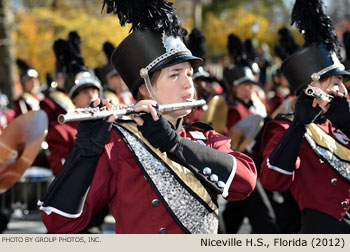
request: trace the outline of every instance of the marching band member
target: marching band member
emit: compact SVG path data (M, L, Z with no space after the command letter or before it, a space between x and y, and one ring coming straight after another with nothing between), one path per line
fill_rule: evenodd
M189 113L191 109L182 109L161 114L157 109L157 104L184 102L194 97L192 74L193 68L199 65L202 60L193 56L180 39L184 34L184 29L180 26L171 3L164 1L104 1L107 12L113 12L122 18L121 23L133 21L132 33L120 43L113 53L111 62L122 77L137 101L133 111L141 113L126 121L119 119L114 123L116 116L112 115L109 119L81 122L78 126L76 145L55 180L39 203L43 220L50 233L77 233L86 226L92 215L107 205L116 221L116 233L216 233L218 228L218 206L216 200L217 195L221 194L228 200L241 200L248 196L255 186L256 170L253 162L247 155L230 150L230 140L212 130L208 125L195 124L183 129L180 119ZM111 107L107 100L103 100L103 105ZM99 99L93 105L98 106Z
M40 101L44 99L44 95L39 92L40 83L38 77L38 72L24 61L18 58L16 62L21 72L20 76L20 80L22 85L23 91L21 95L15 102L15 106L16 116L20 115L32 110L40 110Z
M350 112L346 89L343 83L344 79L350 75L344 68L336 54L339 49L339 42L336 36L332 22L329 17L324 14L324 7L322 1L318 0L307 1L297 0L293 8L292 21L304 35L305 42L304 47L293 54L284 61L281 68L283 73L298 96L293 114L281 116L275 120L268 123L263 134L264 158L260 174L260 180L263 186L268 189L283 192L289 188L301 211L301 228L300 233L350 233L350 221L349 210L350 175L349 171L350 161Z

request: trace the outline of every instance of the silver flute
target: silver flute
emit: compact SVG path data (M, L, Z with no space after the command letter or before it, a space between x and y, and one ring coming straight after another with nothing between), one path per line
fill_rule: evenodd
M322 90L311 85L307 85L309 86L305 89L305 94L307 94L309 96L313 97L317 99L326 100L330 100L335 97L333 96L328 94L323 91Z
M69 111L65 114L60 114L58 117L58 123L62 124L73 121L81 121L102 119L112 115L123 116L134 114L144 113L143 111L135 112L133 103L132 105L116 106L111 107L109 110L106 106L102 107L94 107L82 108L74 109ZM179 103L163 104L158 105L158 110L161 112L173 111L177 110L186 109L203 106L207 102L203 99L199 100L191 100L184 102Z

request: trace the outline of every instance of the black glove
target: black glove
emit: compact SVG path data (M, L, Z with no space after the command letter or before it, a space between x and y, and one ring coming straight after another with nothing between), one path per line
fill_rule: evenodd
M166 118L160 114L157 109L157 113L159 118L157 121L154 121L150 113L146 113L140 116L144 122L142 126L138 126L138 128L142 133L145 139L147 139L152 146L156 148L159 148L161 152L168 152L179 142L180 136L176 132L171 126L170 122L168 122Z
M226 182L230 175L233 165L233 158L229 155L225 153L180 137L172 127L170 123L157 111L160 120L154 121L150 113L146 113L140 117L144 120L144 124L138 128L153 147L158 148L163 152L168 152L173 149L174 145L178 145L174 151L174 154L178 160L192 171L195 175L199 179L216 193L222 193L223 189L218 186L217 181L212 182L207 175L203 174L203 169L206 167L210 167L212 173L218 176L219 180Z
M349 137L350 137L350 106L349 101L346 96L344 97L335 96L330 103L330 107L326 113L326 117Z
M113 123L107 122L108 118L105 119L93 120L87 121L83 121L78 124L76 128L77 129L76 140L75 139L76 144L79 149L81 156L92 156L99 155L102 151L108 139L110 134L110 130Z
M322 110L320 106L313 107L312 105L314 98L309 96L305 94L304 90L303 90L297 99L295 106L294 121L298 124L304 125L306 126L314 121L318 116L321 112Z
M295 169L295 164L300 148L307 126L315 120L318 116L322 110L318 105L315 107L312 106L313 101L313 97L308 96L302 91L297 100L295 107L294 119L290 126L274 149L271 153L269 157L269 161L270 165L277 167L286 171L291 172Z

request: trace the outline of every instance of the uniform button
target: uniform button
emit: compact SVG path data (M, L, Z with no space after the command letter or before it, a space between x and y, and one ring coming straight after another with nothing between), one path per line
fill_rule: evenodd
M203 174L206 175L210 175L211 173L211 169L209 167L205 167L203 170Z
M218 176L216 174L212 174L210 177L210 180L215 183L218 182Z
M348 205L347 201L343 201L342 203L341 201L341 206L344 208L346 208Z
M325 162L321 159L319 159L319 162L322 164Z
M331 181L332 184L335 185L337 184L338 180L336 178L332 178Z
M158 207L160 203L158 199L154 199L152 202L152 206L157 207Z
M222 181L218 181L217 183L218 187L223 188L225 187L225 183Z
M166 234L167 230L167 229L163 227L163 229L162 227L159 231L160 234Z

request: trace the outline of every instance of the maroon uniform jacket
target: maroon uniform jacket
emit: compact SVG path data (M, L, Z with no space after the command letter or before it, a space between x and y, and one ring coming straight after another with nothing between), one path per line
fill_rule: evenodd
M111 212L116 221L115 229L116 233L122 233L126 234L135 233L161 233L166 231L166 233L185 233L167 209L168 205L165 205L153 188L151 183L146 178L137 163L135 153L131 152L122 136L117 131L112 129L110 137L100 157L85 201L81 213L71 216L48 207L45 209L41 208L42 212L42 218L49 232L54 233L73 233L78 232L88 224L91 217L108 204ZM230 149L230 140L212 130L207 131L201 131L207 140L200 141L201 143L231 155L234 159L235 167L232 171L230 176L232 180L227 182L228 192L226 196L226 200L242 200L254 189L256 181L256 170L253 161L247 156L241 153L235 152ZM195 210L190 206L192 202L181 202L182 192L170 192L171 195L178 197L175 201L182 208ZM187 138L196 141L191 133L200 131L196 128L181 129L179 133L181 137ZM208 219L201 219L205 224Z
M200 121L201 117L202 117L203 113L204 112L202 108L197 108L199 109L195 109L189 114L184 118L184 125L188 125L194 123L198 121Z
M58 90L54 90L46 97L40 102L40 108L45 111L48 117L49 123L48 133L46 137L46 142L48 143L50 154L48 158L49 163L52 171L55 176L61 168L64 161L74 147L75 136L77 132L75 127L78 123L67 123L60 125L57 120L59 115L67 113L67 109L72 109L74 106L68 96L63 92Z
M282 192L289 189L299 206L300 210L308 208L317 210L334 217L334 218L340 221L349 209L350 195L350 182L345 180L326 162L318 156L304 136L296 162L295 169L293 172L288 172L280 168L272 166L268 164L268 158L270 154L282 137L284 133L289 127L290 122L282 120L280 121L270 121L266 126L263 136L262 144L264 147L264 160L261 166L260 177L260 182L266 189L276 191ZM317 125L325 132L341 143L344 146L350 147L349 139L333 126L328 120L326 123Z
M14 119L15 115L15 111L11 109L3 109L5 110L0 110L0 132Z
M55 125L50 125L46 139L50 153L48 159L50 166L50 168L54 175L57 175L63 164L66 159L73 148L75 143L75 139L77 131L75 127L76 123L72 123L60 124L56 123Z
M58 116L61 114L65 114L67 111L56 103L55 101L48 97L45 97L40 103L40 108L45 111L48 117L49 125L54 125L58 123L57 120Z
M27 92L25 92L13 103L15 103L15 107L16 115L17 116L28 111L35 110L39 110L40 108L39 104L42 99L44 99L44 98L43 94L39 93L34 95Z
M269 109L270 114L274 114L272 113L282 104L285 99L291 95L289 88L279 87L278 87L275 93L274 97L271 98L269 102Z
M245 105L241 102L237 102L236 104L229 107L227 121L226 126L227 124L227 133L231 127L235 125L237 122L246 117L253 114L253 112L251 111L249 106Z
M270 105L271 113L272 113L282 104L286 97L285 95L279 92L276 92L275 96L270 100Z

